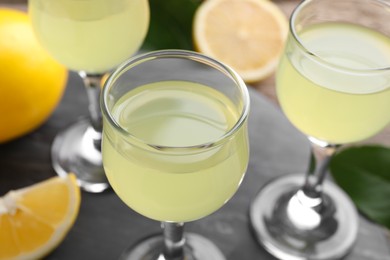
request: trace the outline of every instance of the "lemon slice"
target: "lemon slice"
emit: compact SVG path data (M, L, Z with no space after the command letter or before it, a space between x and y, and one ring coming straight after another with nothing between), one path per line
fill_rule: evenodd
M74 175L70 173L69 177L55 177L31 186L21 189L9 192L4 197L0 197L0 259L39 259L48 253L58 245L64 238L73 224L78 214L80 203L80 190Z
M208 0L203 2L198 8L194 16L193 31L194 42L196 50L216 59L230 66L240 74L244 81L249 82L254 82L259 81L269 76L274 72L281 54L283 50L288 31L288 23L286 17L276 4L265 0Z

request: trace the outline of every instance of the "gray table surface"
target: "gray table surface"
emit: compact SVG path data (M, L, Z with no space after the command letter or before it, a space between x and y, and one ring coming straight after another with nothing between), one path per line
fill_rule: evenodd
M247 174L238 192L225 206L215 213L200 220L186 224L186 230L200 234L212 240L222 251L228 260L274 259L257 243L251 231L248 215L248 209L251 201L263 184L275 177L290 173L303 172L306 168L309 157L309 144L305 137L294 128L277 108L257 92L251 89L251 110L249 124L251 155ZM65 239L46 259L51 260L117 259L125 248L146 236L160 231L159 223L149 220L133 211L123 204L111 189L103 194L89 194L83 192L80 212L75 224ZM82 83L77 74L71 73L63 100L49 120L41 127L34 132L22 138L0 146L0 196L11 189L15 189L41 181L55 175L50 163L50 145L56 133L87 113L86 99ZM344 259L351 260L390 260L390 245L385 230L361 217L359 235L354 250Z

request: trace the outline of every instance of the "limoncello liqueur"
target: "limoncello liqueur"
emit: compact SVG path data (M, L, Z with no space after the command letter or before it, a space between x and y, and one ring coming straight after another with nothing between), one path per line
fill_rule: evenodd
M127 138L113 129L108 123L104 123L103 152L103 159L105 171L113 188L119 196L129 207L154 220L182 222L194 220L206 216L221 207L237 190L246 170L249 155L246 126L241 128L234 135L215 146L207 147L211 143L222 138L237 122L240 112L225 95L209 87L195 83L180 81L164 81L141 86L126 94L117 101L112 110L116 123L133 136ZM176 147L173 151L165 147ZM200 149L193 146L206 146Z
M302 31L298 33L303 45L311 52L325 61L327 63L320 63L308 54L303 54L290 38L286 51L281 61L277 75L277 94L283 110L292 123L304 133L315 138L333 143L345 143L358 141L369 137L375 134L385 127L390 121L390 76L388 71L363 72L372 68L390 68L390 38L370 29L351 24L335 23L325 23L307 27Z
M72 70L80 71L80 70L92 73L101 73L113 68L128 58L136 52L142 43L148 29L149 21L149 6L147 0L29 0L29 11L36 35L44 47L60 62Z

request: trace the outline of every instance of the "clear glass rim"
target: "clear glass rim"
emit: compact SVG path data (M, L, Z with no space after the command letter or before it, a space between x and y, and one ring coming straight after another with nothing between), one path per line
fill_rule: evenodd
M289 27L290 33L300 49L307 54L310 58L323 65L330 68L337 69L343 72L364 75L366 75L382 73L386 73L390 72L390 65L386 67L381 67L366 69L354 69L342 66L337 65L329 62L325 60L308 49L300 38L295 28L295 23L301 11L310 3L319 0L305 0L300 3L293 11L290 17ZM383 0L369 0L372 2L376 2L381 4L386 7L390 10L390 3Z
M149 52L135 56L120 65L114 72L110 74L104 84L100 100L102 112L105 118L115 130L136 144L145 145L157 150L172 151L198 150L218 146L237 132L247 120L249 114L250 100L249 93L246 85L240 76L232 69L228 66L212 58L193 51L170 49ZM201 62L205 64L210 64L224 73L230 75L233 81L235 82L239 89L243 99L243 107L239 116L236 122L225 134L213 141L191 146L167 146L150 143L133 135L121 126L114 118L110 112L107 100L110 88L121 74L129 69L149 60L170 57L188 59Z

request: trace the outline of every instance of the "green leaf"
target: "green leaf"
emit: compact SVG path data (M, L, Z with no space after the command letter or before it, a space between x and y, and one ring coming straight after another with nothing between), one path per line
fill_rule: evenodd
M389 228L390 228L390 149L385 147L371 145L373 146L363 146L347 148L334 156L330 164L330 170L335 180L338 184L351 198L362 213L372 220Z
M150 8L150 23L149 30L143 45L142 49L148 50L171 49L182 49L191 50L193 49L192 36L192 25L193 17L197 8L201 2L201 0L149 0Z

